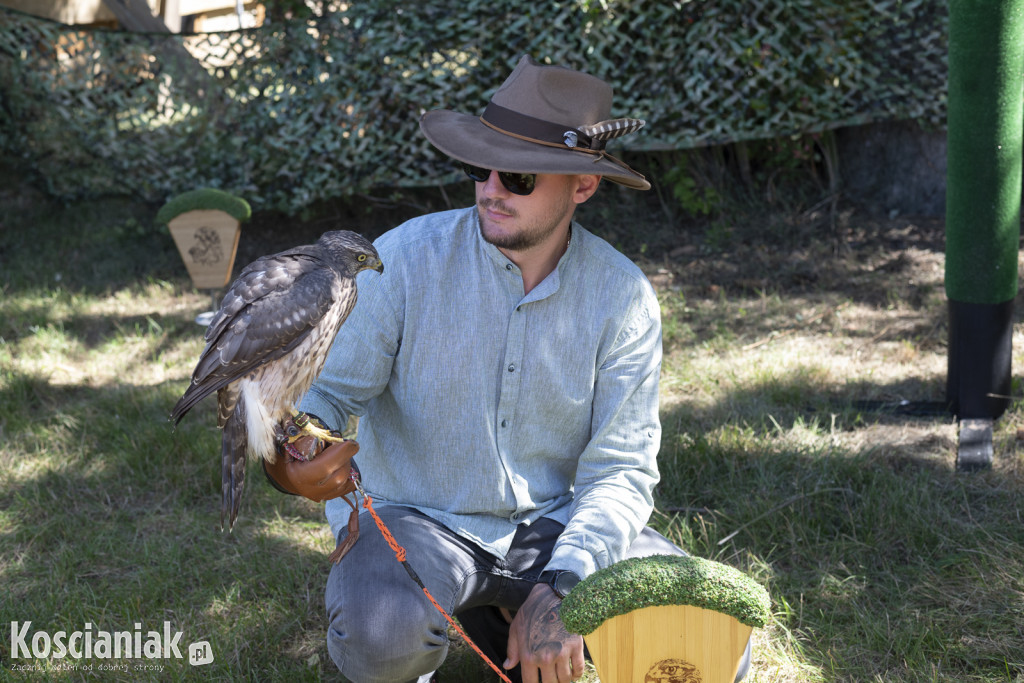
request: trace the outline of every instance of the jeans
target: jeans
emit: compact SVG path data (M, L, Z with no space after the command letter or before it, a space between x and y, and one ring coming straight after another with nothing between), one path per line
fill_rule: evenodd
M360 516L361 536L343 560L332 567L326 586L325 600L329 622L327 637L328 652L341 672L354 683L426 683L448 654L447 622L405 571L369 516ZM414 509L388 505L377 512L407 554L408 561L438 604L457 619L470 638L499 668L504 660L509 628L499 609L518 610L537 581L564 526L544 517L529 526L519 526L507 557L498 559ZM627 557L639 557L656 554L684 554L680 549L649 527L632 543ZM749 642L737 679L743 678L749 665ZM518 668L507 674L515 682L519 680Z

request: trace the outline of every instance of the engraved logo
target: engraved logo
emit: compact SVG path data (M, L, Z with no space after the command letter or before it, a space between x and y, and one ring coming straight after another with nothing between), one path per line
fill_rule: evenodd
M678 659L667 659L654 664L645 676L644 683L702 683L702 678L696 666L684 660Z
M221 261L224 257L223 251L220 238L214 230L208 227L201 227L195 232L194 237L196 244L189 249L189 255L194 262L203 265L212 265Z

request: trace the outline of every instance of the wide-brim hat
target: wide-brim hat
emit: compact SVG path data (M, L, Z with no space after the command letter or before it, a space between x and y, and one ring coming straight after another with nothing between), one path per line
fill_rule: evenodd
M487 169L520 173L597 174L630 188L647 190L651 185L643 176L604 150L606 141L638 130L645 122L639 119L611 118L612 87L597 77L565 67L542 65L525 55L502 86L495 92L482 115L478 116L446 110L428 111L420 120L421 129L430 142L441 151L457 160Z

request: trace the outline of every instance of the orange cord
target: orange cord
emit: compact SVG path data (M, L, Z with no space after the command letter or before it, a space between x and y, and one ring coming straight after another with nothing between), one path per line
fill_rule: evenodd
M448 622L463 639L498 675L506 683L511 683L510 679L497 667L467 635L454 620L438 603L423 584L406 560L406 551L396 540L372 507L372 500L370 496L364 495L364 506L373 518L387 543L394 552L398 560L421 589L431 603L445 618Z

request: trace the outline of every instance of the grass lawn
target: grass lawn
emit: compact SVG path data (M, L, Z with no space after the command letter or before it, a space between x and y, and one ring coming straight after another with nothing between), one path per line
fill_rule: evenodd
M870 220L849 209L832 225L815 212L755 213L673 229L657 210L639 222L652 226L644 235L624 226L620 192L605 188L605 200L585 209L580 219L637 259L659 290L664 321L662 477L652 524L691 552L739 567L765 586L773 598L774 620L756 633L750 681L1024 681L1024 465L1020 451L1020 402L996 423L994 467L968 476L955 472L956 424L948 414L905 415L889 408L901 401L941 401L944 397L946 346L942 224L934 220ZM113 199L60 207L32 190L0 189L0 586L0 680L342 680L327 657L322 595L332 543L319 505L278 494L251 472L234 533L219 531L219 439L211 404L203 404L174 429L167 416L185 387L203 341L194 316L210 307L210 296L191 287L167 231L151 224L156 208ZM183 656L189 643L208 642L214 663L193 668L183 660L14 659L9 623L15 621L45 632L88 630L180 631ZM397 222L398 210L349 206L305 222L263 215L244 231L237 265L343 225L375 234ZM456 642L440 680L467 683L491 680L476 656ZM1022 367L1020 331L1014 334L1014 368ZM127 665L128 671L100 670L103 665Z

